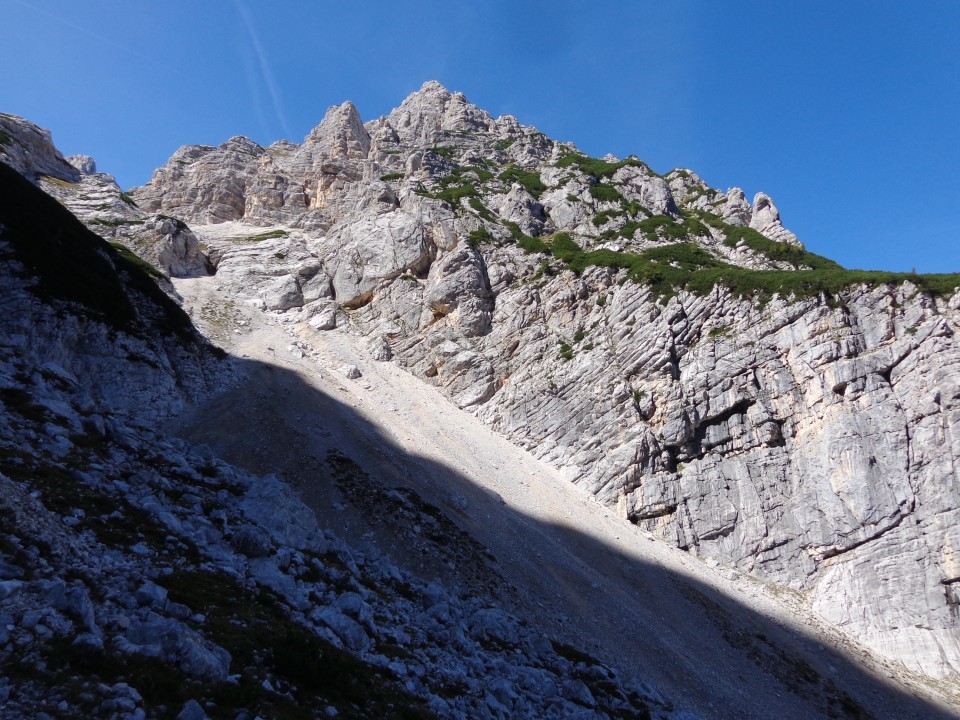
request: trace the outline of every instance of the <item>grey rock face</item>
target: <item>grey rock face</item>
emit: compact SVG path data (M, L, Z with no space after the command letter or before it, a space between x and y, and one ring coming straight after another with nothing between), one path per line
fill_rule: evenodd
M349 328L379 342L387 336L393 360L444 391L499 432L558 467L564 474L629 520L704 558L803 592L813 606L854 637L924 673L943 676L960 671L960 628L954 612L954 516L960 495L954 471L952 435L957 300L931 297L910 286L847 289L838 298L774 298L762 308L719 287L701 296L683 292L661 300L614 268L593 267L574 275L553 255L521 251L564 231L583 250L643 251L693 241L715 260L751 269L790 269L774 256L725 242L729 227L751 227L774 241L800 245L768 195L758 193L752 206L738 187L723 194L686 169L658 177L637 160L579 163L572 145L558 143L506 116L495 120L461 96L429 82L389 115L362 126L352 104L335 107L301 145L283 144L264 149L237 139L218 148L183 148L134 195L142 206L203 224L241 219L252 237L256 226L283 227L284 236L250 243L224 238L214 226L195 230L221 254L217 281L242 299L318 329ZM708 221L688 232L679 227L691 218Z
M149 262L153 262L160 268L172 277L195 277L209 274L210 261L201 250L196 236L182 223L165 216L154 216L144 220L143 231L130 236L129 242L133 244L139 255Z
M80 178L81 172L66 160L53 143L51 131L43 129L23 118L0 112L0 132L3 139L0 143L0 160L35 183L42 177L49 177L67 183L76 183Z
M427 81L418 92L410 96L385 119L404 144L424 147L446 137L445 133L491 132L495 126L492 116L468 102L462 93L452 93L435 81Z
M46 192L55 197L95 233L108 240L120 243L170 277L193 277L209 274L209 261L199 247L197 239L183 222L169 217L148 214L127 194L123 193L111 175L97 173L94 159L85 155L75 155L65 160L52 143L50 133L21 118L0 113L0 130L10 138L7 143L0 144L0 159L37 184Z
M361 159L366 158L369 152L371 140L354 105L349 101L340 106L330 108L321 124L310 133L305 140L305 144L315 144L335 158L344 158Z
M74 166L82 175L91 175L97 173L96 164L94 159L87 155L79 154L77 155L73 155L66 158L67 162Z
M731 188L728 192L726 201L723 207L722 214L724 220L732 225L744 227L751 225L753 210L742 189L738 188Z
M755 196L753 206L753 215L749 225L773 240L794 244L798 244L796 236L782 226L779 211L770 197L761 192Z
M493 303L485 266L481 255L467 246L459 246L443 253L431 267L425 292L427 304L435 317L444 316L451 326L458 328L465 337L477 337L490 332Z
M179 210L175 215L188 222L221 222L238 219L244 215L246 189L266 151L254 142L237 136L215 148L208 146L193 146L181 148L164 167L156 170L149 184L132 191L140 207L149 212L167 212ZM203 207L202 211L191 213L189 209ZM179 193L171 192L172 188L179 188Z

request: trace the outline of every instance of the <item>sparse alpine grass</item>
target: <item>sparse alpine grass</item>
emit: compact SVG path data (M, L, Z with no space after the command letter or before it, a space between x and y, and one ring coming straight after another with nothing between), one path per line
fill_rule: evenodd
M751 270L726 263L693 242L674 243L636 253L621 252L605 249L585 251L566 233L558 233L548 238L529 238L515 226L510 230L517 245L527 252L548 254L563 262L567 268L579 275L590 267L604 267L626 271L626 280L650 287L654 295L665 300L684 290L700 295L707 294L720 284L738 296L765 301L775 295L797 298L823 296L828 298L852 286L898 285L909 281L925 292L938 296L948 295L960 286L960 273L925 275L876 271L848 270L831 261L798 249L804 260L817 263L816 268L797 270Z
M648 165L632 155L624 160L614 163L576 153L566 153L556 163L556 167L562 168L567 167L576 167L587 175L600 179L612 177L620 168L631 166L645 168L648 172L652 172Z

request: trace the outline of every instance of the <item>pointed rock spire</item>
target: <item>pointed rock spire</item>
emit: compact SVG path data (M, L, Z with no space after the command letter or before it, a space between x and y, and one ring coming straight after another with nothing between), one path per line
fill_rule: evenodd
M752 211L751 206L743 190L738 187L728 189L726 202L722 209L722 216L724 221L732 225L743 227L749 225L752 217Z
M330 107L321 123L309 133L305 140L305 144L321 146L333 157L356 159L367 158L370 147L370 137L353 102L346 101L342 105Z
M771 239L780 242L785 242L797 245L801 245L795 234L783 227L778 209L771 198L764 193L760 192L754 197L752 218L749 226Z

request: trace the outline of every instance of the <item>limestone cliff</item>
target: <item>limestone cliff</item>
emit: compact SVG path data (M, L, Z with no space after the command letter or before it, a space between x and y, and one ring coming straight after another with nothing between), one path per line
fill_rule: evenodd
M250 363L228 359L198 334L184 311L162 292L138 262L91 233L76 217L6 164L0 165L0 432L0 716L145 718L268 717L574 717L588 707L591 717L687 718L653 689L627 679L579 649L545 639L544 633L502 609L490 593L459 594L455 588L417 578L367 543L359 549L319 525L314 511L274 475L258 476L218 459L207 446L192 446L164 431L164 422L251 372ZM479 575L487 569L478 547L437 511L411 494L380 490L381 501L442 538L448 553ZM341 486L358 485L365 498L377 485L341 452L328 458Z
M858 639L924 673L941 677L960 672L960 635L957 617L957 446L952 435L959 405L956 278L851 272L804 250L769 196L759 192L751 205L738 187L722 193L686 169L658 175L636 157L593 159L507 116L496 119L432 81L386 116L363 124L352 103L333 108L300 145L280 143L264 148L238 137L218 147L185 146L132 196L145 211L176 215L210 244L222 287L293 324L363 333L376 357L393 358L517 443L548 460L628 519L699 555L803 592L813 607Z
M11 167L55 197L90 229L101 236L127 248L168 276L187 277L208 274L209 261L200 248L198 240L183 223L171 217L144 212L130 196L122 191L112 176L98 171L94 159L80 154L65 159L53 143L51 133L22 118L0 112L0 161Z

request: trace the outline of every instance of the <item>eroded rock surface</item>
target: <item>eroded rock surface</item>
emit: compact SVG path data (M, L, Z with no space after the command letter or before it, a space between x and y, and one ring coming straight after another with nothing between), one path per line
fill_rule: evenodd
M191 224L217 266L216 283L239 301L275 314L290 326L366 335L376 358L391 358L589 491L628 520L713 563L721 563L804 593L813 607L859 640L923 673L946 678L960 671L955 564L957 488L951 427L956 415L958 297L948 289L935 296L915 283L844 287L835 292L730 290L730 280L688 290L632 280L620 253L639 253L665 270L710 262L723 272L823 268L783 225L778 208L761 192L752 205L738 187L722 193L687 169L658 175L636 158L593 160L508 116L496 119L435 83L428 83L389 115L363 124L351 103L333 107L300 145L283 142L264 148L238 137L218 147L187 146L130 195L145 211L169 214ZM578 250L612 252L580 267L569 260Z
M0 113L0 141L0 160L34 182L49 194L55 197L90 229L102 237L122 245L169 277L193 277L210 273L210 265L197 240L184 223L172 217L147 213L127 194L123 192L111 175L97 172L95 160L87 155L75 155L65 159L54 145L49 132L22 118Z

